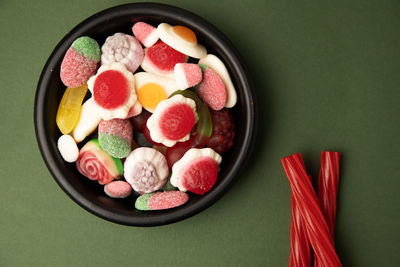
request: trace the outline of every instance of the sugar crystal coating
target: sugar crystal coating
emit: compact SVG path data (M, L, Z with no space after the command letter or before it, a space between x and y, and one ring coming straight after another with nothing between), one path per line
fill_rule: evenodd
M96 40L86 36L81 36L83 37L80 37L74 41L71 47L77 52L85 56L85 57L97 62L100 61L100 54L101 56L100 48Z

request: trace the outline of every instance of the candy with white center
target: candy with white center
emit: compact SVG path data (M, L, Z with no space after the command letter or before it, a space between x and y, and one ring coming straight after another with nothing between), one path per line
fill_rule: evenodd
M169 169L164 155L158 151L152 148L146 147L139 147L131 152L127 158L124 164L124 176L127 182L131 185L133 189L141 194L146 193L150 193L159 189L162 188L166 181L169 173Z
M148 72L167 77L174 78L174 68L177 63L184 63L187 61L188 57L169 46L160 40L152 46L148 48L145 48L145 55L141 65L142 69Z
M200 58L204 57L207 53L206 48L202 45L197 43L197 38L194 32L190 29L184 26L179 25L175 26L172 26L166 23L162 23L158 25L157 30L160 39L167 44L178 51L184 54L194 58Z
M188 140L190 137L190 133L198 118L196 111L196 105L195 101L178 94L168 99L161 101L157 106L154 112L147 121L146 125L150 132L151 139L155 142L160 143L171 148L176 142L182 142Z
M132 31L135 36L145 47L149 47L156 43L159 39L157 31L155 27L144 22L136 22L132 28Z
M94 101L92 97L87 100L82 106L79 121L75 128L73 129L72 134L74 140L78 143L82 141L97 128L98 125L101 120L101 117L98 110L98 107Z
M231 108L236 104L237 100L237 94L234 86L231 79L228 71L223 62L216 56L212 54L209 54L204 57L200 59L198 63L200 64L204 64L205 65L211 69L221 78L225 85L227 97L226 95L226 102L225 107L227 108Z
M71 163L76 161L79 155L79 150L75 141L70 135L61 135L57 142L57 146L60 153L63 159L68 162Z
M204 194L210 190L214 185L217 179L218 171L218 166L222 159L220 155L210 148L196 149L198 148L192 148L186 152L184 156L172 166L171 184L182 191L189 191L196 194Z
M178 90L175 80L169 78L146 72L141 72L134 74L135 80L135 86L139 103L147 110L154 113L155 108L161 101L166 99L169 95Z
M179 63L175 65L174 69L174 73L176 82L179 89L183 90L194 86L201 82L202 78L202 72L200 66L196 64L190 63Z
M131 72L135 72L140 65L142 61L144 56L144 52L142 47L138 40L133 36L122 33L115 33L114 35L107 37L105 42L101 48L102 53L101 57L101 61L102 65L109 64L115 62L119 62L125 65L127 69Z
M134 77L132 73L126 69L125 65L121 63L113 63L101 66L96 75L91 77L88 81L88 87L92 94L95 102L97 104L100 115L104 120L109 120L115 118L126 118L129 110L137 100L135 88Z

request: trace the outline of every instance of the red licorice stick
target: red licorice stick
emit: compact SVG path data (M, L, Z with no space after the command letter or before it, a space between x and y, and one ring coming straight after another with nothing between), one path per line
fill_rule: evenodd
M290 248L289 263L289 267L304 267L311 266L311 254L310 243L306 231L306 226L304 221L301 217L300 211L297 203L294 198L293 193L291 193L291 213L290 238Z
M295 202L297 202L301 216L307 228L307 235L315 254L315 256L322 265L331 267L342 266L334 248L333 240L326 222L321 211L316 195L302 163L302 158L300 154L296 154L281 159L282 164L290 184Z
M322 212L324 216L330 230L332 237L334 236L335 221L336 215L336 202L338 186L339 178L339 166L340 156L341 156L339 152L323 151L321 153L321 165L318 180L318 198Z
M332 240L334 240L334 233L336 213L336 203L337 193L339 178L339 170L340 152L322 151L321 154L321 165L318 180L318 196L319 204L328 226L331 234ZM315 267L323 266L320 262L318 258L316 258L314 264Z

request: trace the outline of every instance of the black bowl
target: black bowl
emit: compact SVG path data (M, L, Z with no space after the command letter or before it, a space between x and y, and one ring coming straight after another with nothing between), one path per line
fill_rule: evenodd
M163 4L147 3L137 3L119 6L102 11L88 18L77 26L61 40L52 53L43 69L37 88L34 110L34 119L37 141L45 162L52 175L61 188L77 203L90 212L100 217L120 224L140 226L152 226L166 224L181 220L200 212L214 203L224 194L239 174L249 156L255 136L255 118L254 91L247 71L237 51L229 40L211 24L200 17L183 9ZM103 191L103 187L79 174L74 164L66 163L59 154L57 147L57 139L61 134L56 125L55 120L57 109L65 87L62 83L59 75L61 62L65 53L75 39L85 35L96 39L101 46L107 37L117 32L131 33L131 26L138 21L143 21L156 25L162 22L166 22L172 25L186 25L195 32L200 43L206 46L209 52L215 54L220 57L227 67L238 94L238 104L231 110L235 120L236 130L235 144L229 151L224 154L217 183L208 193L202 196L190 195L190 200L183 206L168 210L144 212L135 210L134 205L136 194L126 199L113 199L106 196Z

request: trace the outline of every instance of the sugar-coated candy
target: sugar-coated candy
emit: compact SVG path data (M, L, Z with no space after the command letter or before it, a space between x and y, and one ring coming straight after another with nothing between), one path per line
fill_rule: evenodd
M106 65L102 65L97 72L97 74L91 77L88 81L88 87L92 94L95 102L99 107L100 116L105 120L116 118L126 118L127 115L131 107L133 106L137 99L133 74L127 70L125 66L121 63L114 63L116 62Z
M201 82L196 86L197 92L202 101L204 101L211 109L216 110L221 110L225 106L227 97L225 85L222 80L213 70L204 65L199 64L203 72L203 78Z
M101 120L101 117L98 111L98 107L94 102L93 98L89 98L82 106L78 123L75 127L72 132L72 136L77 143L81 142L96 129L98 125Z
M189 191L196 194L204 194L210 190L214 185L217 179L218 171L218 166L222 159L220 155L210 148L204 148L200 149L192 148L187 151L183 157L173 165L172 169L171 182L172 185L178 187L179 190L184 191Z
M65 161L70 163L74 162L78 159L79 153L79 149L76 143L73 138L69 135L63 135L61 136L60 136L57 142L57 146L60 153L62 157Z
M163 192L159 192L147 194L143 194L136 199L135 206L136 209L144 211L151 210L161 210L168 209L180 206L184 204L189 200L189 196L185 192L179 191L165 191Z
M76 88L67 87L60 102L57 113L56 118L56 122L58 127L63 134L67 134L71 132L77 124L79 120L81 110L82 102L87 92L87 86L85 83L84 85Z
M188 140L190 136L190 133L198 118L196 111L196 105L194 101L181 95L175 95L172 97L162 101L158 104L154 112L147 121L146 125L150 131L151 139L166 146L171 147L177 142L182 142Z
M96 40L86 36L82 36L75 40L67 51L62 61L61 66L60 73L60 77L63 83L68 87L75 88L84 85L91 76L95 74L100 62L100 48Z
M159 39L157 31L155 27L151 25L144 22L138 22L133 25L132 30L132 31L135 36L145 47L149 47L156 43Z
M132 191L132 188L130 184L124 181L112 181L104 186L104 191L109 197L116 198L124 198L130 195Z
M204 57L207 53L206 48L202 45L197 43L197 38L195 34L192 30L185 26L180 25L172 26L166 23L162 23L158 25L157 30L160 39L167 44L176 50L184 54L194 58L200 58Z
M140 65L142 61L144 56L144 52L142 47L138 40L134 37L130 35L122 33L115 33L114 35L107 37L105 42L101 48L102 53L101 57L101 61L102 65L111 64L109 63L118 62L124 64L127 69L131 72L135 72Z
M141 65L142 69L148 72L172 78L174 78L174 70L175 64L179 63L183 63L187 61L187 56L177 51L160 40L152 46L148 48L145 48L145 55Z
M200 59L198 63L201 64L205 65L211 69L221 78L225 85L227 97L226 95L226 102L225 107L227 108L231 108L236 104L237 100L237 95L236 90L233 84L228 71L223 62L216 56L212 54L209 54L204 57Z
M156 107L162 100L166 99L169 95L178 90L175 80L170 78L157 75L152 73L144 72L139 72L134 74L135 80L135 86L139 103L147 110L153 113Z
M200 66L196 64L190 63L177 63L174 68L174 73L176 82L179 89L183 90L194 86L201 82L202 78L202 72Z
M92 139L85 144L79 151L79 156L76 162L77 170L83 175L91 180L97 180L101 184L106 184L117 178L121 177L123 173L123 167L122 163L120 159L114 158L100 148L99 144L97 139Z
M128 156L131 151L132 141L133 139L132 126L129 119L112 119L110 120L103 120L99 123L98 130L98 139L100 147L110 155L117 158L124 158Z
M127 182L131 185L133 189L141 194L153 192L162 188L166 181L168 176L169 172L168 166L164 155L158 151L152 148L146 147L139 147L131 152L124 162L124 176Z

